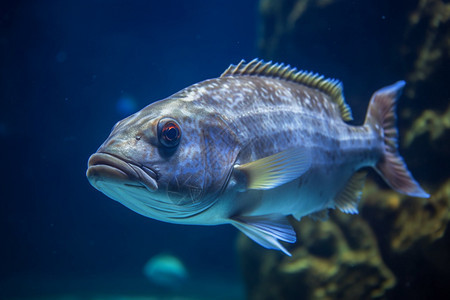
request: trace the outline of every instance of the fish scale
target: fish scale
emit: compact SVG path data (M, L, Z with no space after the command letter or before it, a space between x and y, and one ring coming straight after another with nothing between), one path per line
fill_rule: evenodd
M286 65L254 60L232 65L219 77L194 84L167 98L149 105L133 115L117 123L110 135L88 162L87 178L94 187L113 199L142 215L162 221L183 224L212 225L231 224L262 246L290 254L281 242L295 243L296 234L286 217L292 215L299 221L304 215L324 220L328 210L336 208L346 213L355 214L366 175L365 167L373 167L393 189L408 195L425 198L429 196L412 177L398 152L395 107L405 82L401 81L377 91L372 96L364 125L356 126L346 124L352 118L351 111L344 99L342 85L337 79L327 79L315 73L301 71ZM164 129L168 123L171 130L170 134Z
M350 139L355 142L351 148L352 152L357 152L358 144L362 146L366 144L369 137L363 135L349 136L346 130L336 130L336 126L349 127L341 119L336 105L332 103L328 105L328 110L315 99L310 100L312 105L305 106L304 95L317 93L304 86L298 84L294 86L298 91L292 92L293 88L289 87L291 97L285 96L278 99L276 96L264 97L264 92L259 91L265 86L266 91L276 90L271 87L276 79L241 76L241 78L229 78L233 81L238 81L242 83L237 86L227 82L227 89L212 90L210 97L207 101L197 100L201 106L221 107L221 114L226 115L226 119L236 124L240 131L240 138L242 143L263 136L263 140L251 150L255 153L249 157L256 159L281 151L287 148L306 143L310 146L324 151L336 151L334 140ZM233 95L247 105L239 105L233 102L229 105L224 99L230 98L229 95ZM276 84L277 89L288 83L278 80ZM252 85L253 89L243 90L239 88ZM321 95L322 101L331 102L325 96ZM294 102L292 97L294 93L299 95ZM353 132L358 133L358 128L352 128ZM205 82L204 86L210 86L210 82ZM319 135L321 139L311 139ZM336 121L329 117L334 116ZM331 113L329 109L334 109ZM364 147L363 151L368 149ZM264 145L260 144L265 141Z

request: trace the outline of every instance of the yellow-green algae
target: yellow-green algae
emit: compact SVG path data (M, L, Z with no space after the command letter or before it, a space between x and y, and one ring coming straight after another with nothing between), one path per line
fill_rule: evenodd
M390 13L387 19L399 35L390 37L381 57L391 59L399 73L408 82L405 92L405 99L400 102L399 117L401 152L412 172L431 195L430 199L419 199L401 195L384 186L379 186L373 181L376 177L373 173L366 185L359 208L360 215L345 215L336 211L330 212L330 220L324 222L303 218L300 222L292 221L297 232L298 242L289 249L294 256L288 257L274 251L263 249L242 236L237 241L249 299L397 299L401 297L436 297L438 288L441 292L450 291L445 279L450 273L450 235L447 230L450 214L450 176L449 169L450 153L449 138L450 110L447 80L450 76L449 60L450 56L450 2L441 0L417 0L409 3L395 18L392 8L403 5L385 1ZM338 6L351 4L333 0L314 0L280 1L260 0L262 20L259 48L265 58L285 61L284 57L296 57L304 49L308 49L309 41L298 37L313 38L313 34L327 33L323 24L336 25L340 18L334 12ZM340 50L333 48L333 54L341 59L346 58ZM332 18L324 20L319 17L327 16ZM342 64L355 63L342 60Z

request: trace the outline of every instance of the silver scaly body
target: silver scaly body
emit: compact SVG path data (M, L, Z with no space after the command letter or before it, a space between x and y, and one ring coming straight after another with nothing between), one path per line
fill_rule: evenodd
M246 76L248 77L230 77L208 80L181 92L181 100L189 102L200 109L211 112L227 122L227 130L233 130L237 138L237 144L242 147L235 163L243 164L266 157L293 147L304 147L311 155L311 165L308 171L299 178L282 186L263 191L251 190L236 193L236 181L233 177L225 194L219 201L220 208L212 215L219 216L221 211L230 213L238 211L250 215L261 215L277 213L285 215L293 214L298 218L328 208L334 208L333 200L356 170L366 166L374 166L382 154L383 140L379 131L369 126L352 126L345 123L340 116L337 104L333 103L328 95L308 87L277 79ZM231 215L224 215L222 223L226 223ZM190 101L190 94L196 95L195 100Z
M207 80L188 87L166 99L153 103L135 114L117 123L107 140L89 160L88 179L94 187L133 210L148 217L168 222L185 224L213 225L230 223L264 247L277 249L290 254L278 241L295 242L296 236L285 216L293 215L297 219L307 215L322 219L326 217L328 209L338 208L347 213L357 213L357 207L365 177L364 167L372 167L397 191L413 196L428 197L412 177L397 150L397 131L395 127L395 103L405 82L400 82L377 91L372 98L365 122L362 126L352 126L345 122L351 120L350 108L345 103L340 82L280 65L255 60L249 63L231 66L218 78Z

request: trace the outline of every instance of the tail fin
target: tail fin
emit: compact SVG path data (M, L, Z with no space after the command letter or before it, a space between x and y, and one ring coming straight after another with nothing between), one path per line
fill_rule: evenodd
M428 198L429 196L419 185L414 179L408 170L402 158L398 152L397 139L398 141L398 134L396 126L396 117L395 110L397 100L401 94L402 90L405 85L405 81L400 81L392 85L383 88L375 92L370 102L364 125L372 126L375 130L379 130L384 139L384 155L377 163L375 169L394 190L407 195L417 197Z

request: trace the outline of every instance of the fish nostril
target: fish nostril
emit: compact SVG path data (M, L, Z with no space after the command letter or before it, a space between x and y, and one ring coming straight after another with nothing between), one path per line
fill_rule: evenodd
M150 176L156 180L158 180L159 177L157 173L151 169L145 166L141 166L141 169L145 172Z
M112 138L110 138L103 143L97 151L98 152L102 152L119 155L120 154L118 149L122 149L127 145L127 141L116 137Z

